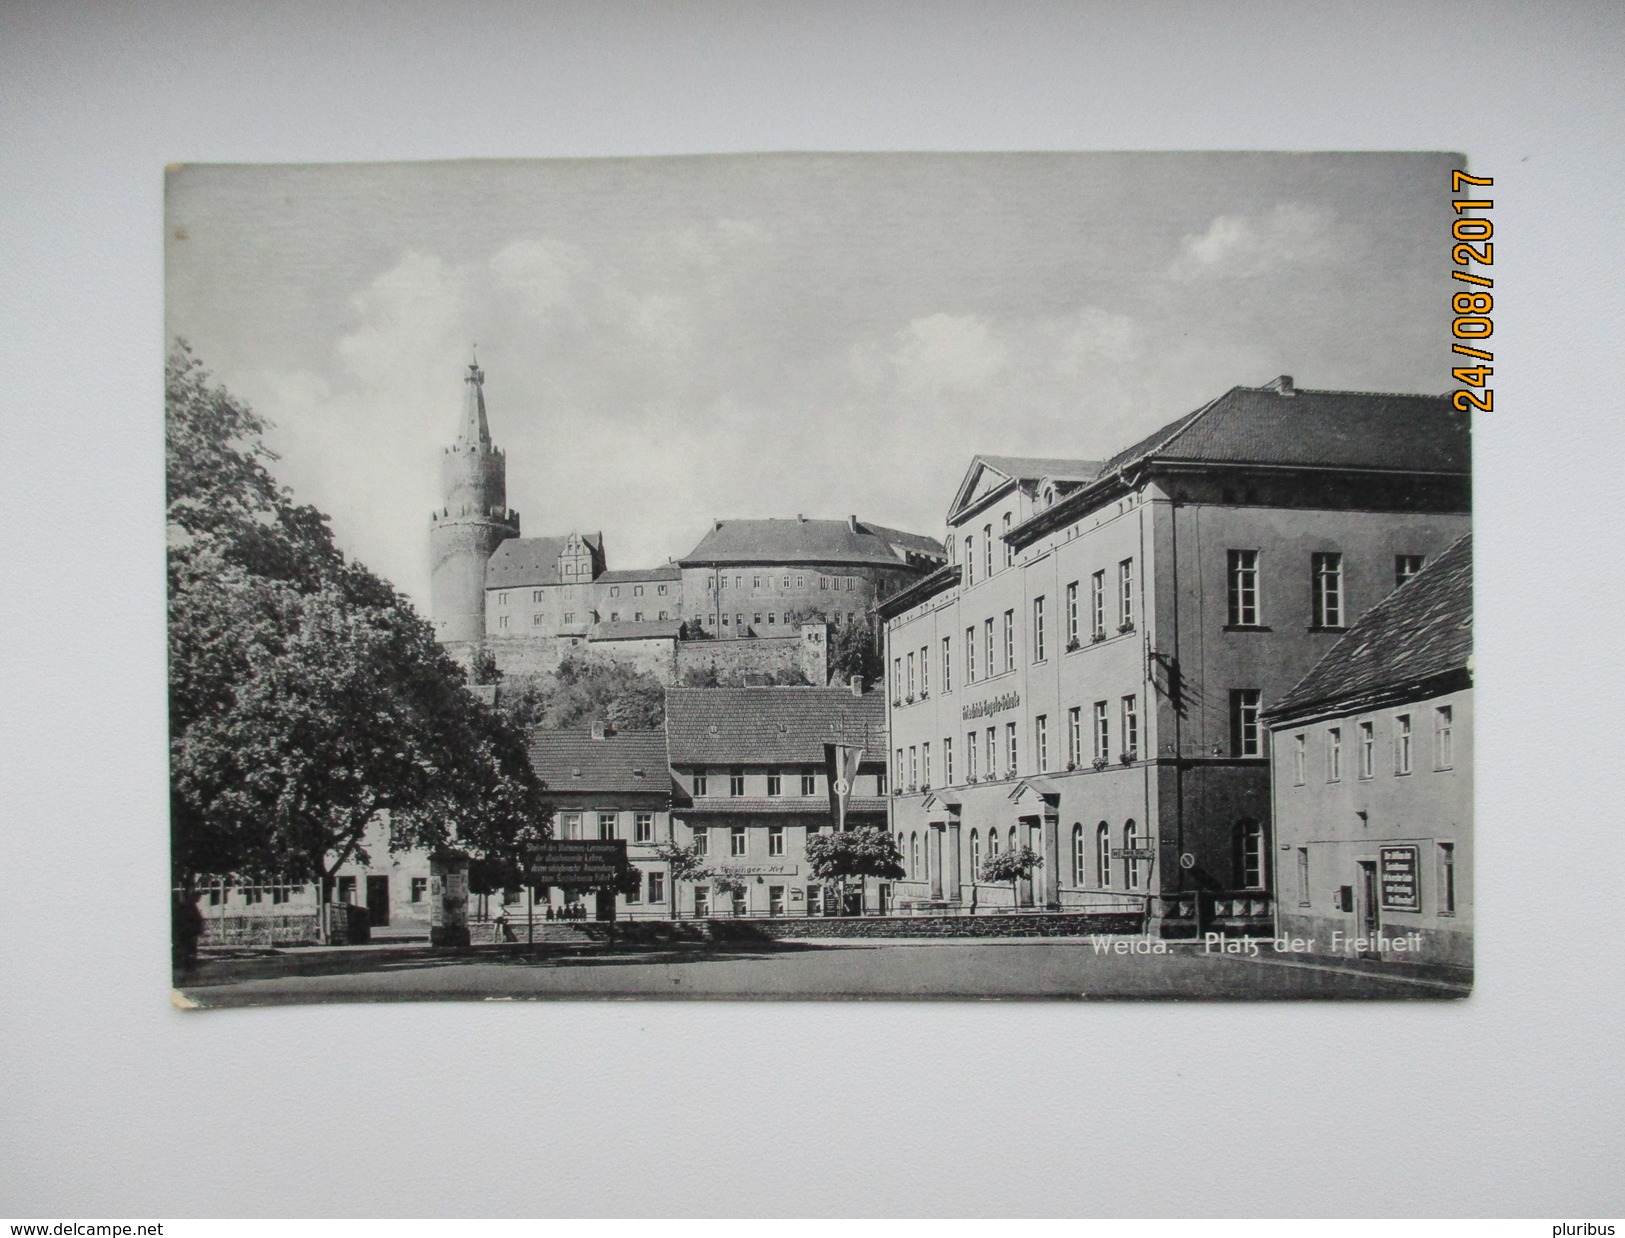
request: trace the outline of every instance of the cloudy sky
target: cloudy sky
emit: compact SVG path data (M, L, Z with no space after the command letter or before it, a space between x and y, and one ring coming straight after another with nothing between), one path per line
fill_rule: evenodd
M1449 385L1449 155L809 155L306 166L188 166L169 177L167 328L187 340L216 377L270 420L281 481L330 514L343 546L426 605L428 512L436 506L438 456L456 426L469 347L477 342L494 437L508 453L508 497L528 535L602 530L612 567L645 566L688 551L713 517L857 516L937 536L954 490L975 451L1099 458L1229 388L1291 373L1301 387L1437 392Z

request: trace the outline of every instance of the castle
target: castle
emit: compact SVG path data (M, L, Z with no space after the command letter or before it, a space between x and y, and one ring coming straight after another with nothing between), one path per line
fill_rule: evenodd
M947 558L940 542L856 519L718 519L689 554L650 569L610 570L602 532L523 538L518 513L506 507L506 455L492 442L485 403L483 370L470 362L457 438L441 454L442 507L430 516L431 614L438 640L466 667L487 652L504 675L549 673L572 652L624 662L674 684L686 671L711 669L726 677L799 669L816 685L827 681L829 628L848 621L874 626L873 605L941 566Z

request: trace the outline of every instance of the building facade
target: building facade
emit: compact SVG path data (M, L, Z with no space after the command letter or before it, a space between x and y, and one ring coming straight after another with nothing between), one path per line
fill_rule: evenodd
M698 847L711 869L720 869L744 881L742 894L724 895L712 880L687 881L675 895L681 917L728 915L783 917L834 914L841 910L806 866L805 843L810 834L833 829L824 745L860 746L865 754L848 804L847 826L885 826L885 705L878 691L864 692L861 682L849 687L675 688L667 692L666 732L674 789L674 836L680 845ZM871 882L862 904L869 911L884 911L892 899L889 884Z
M1364 617L1269 711L1275 832L1280 875L1276 919L1278 934L1303 939L1305 953L1470 967L1472 963L1473 813L1472 565L1470 536L1462 539Z
M1443 398L1297 390L1285 376L1265 388L1235 388L1104 463L976 457L948 513L950 564L884 603L893 782L892 821L912 868L897 897L910 908L958 910L1143 906L1157 931L1185 934L1206 926L1266 931L1271 923L1269 752L1262 712L1320 659L1358 616L1466 532L1469 520L1468 424ZM1023 844L1040 854L1043 866L1017 888L977 880L989 854ZM922 838L919 866L912 866L914 835Z

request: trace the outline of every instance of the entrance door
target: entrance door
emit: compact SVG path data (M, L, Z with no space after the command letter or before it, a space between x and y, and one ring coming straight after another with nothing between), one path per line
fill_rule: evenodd
M370 924L375 927L386 926L390 923L389 890L389 878L385 876L373 876L369 875L367 879L367 903Z
M877 894L877 909L879 915L886 915L890 911L892 888L889 883L879 883Z
M1377 866L1375 861L1359 861L1360 877L1358 885L1358 921L1360 937L1370 939L1375 938L1380 931ZM1380 958L1380 952L1374 948L1360 951L1360 956L1367 958Z

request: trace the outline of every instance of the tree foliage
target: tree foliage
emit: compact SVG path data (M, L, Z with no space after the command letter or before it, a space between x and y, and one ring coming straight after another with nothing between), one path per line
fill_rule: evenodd
M809 835L804 846L810 874L838 891L839 905L845 907L846 882L871 877L884 880L893 880L905 877L901 854L893 837L883 827L869 826L841 831Z
M209 376L184 344L176 344L166 368L172 859L178 881L200 874L324 882L345 861L366 860L362 840L371 822L386 818L391 850L455 844L480 856L503 856L545 833L547 816L521 735L467 691L462 670L441 650L429 626L391 586L338 551L322 513L295 503L271 476L262 420Z
M622 731L660 730L664 725L665 687L656 677L614 660L573 655L566 657L552 674L506 677L498 695L500 711L518 729L580 730L600 721Z
M655 855L667 864L677 918L681 918L681 902L678 896L678 889L681 883L690 883L704 879L707 873L706 858L694 845L685 846L674 843L666 843L655 847Z
M1029 846L1023 845L990 855L983 861L980 875L982 880L989 882L1011 882L1014 897L1017 882L1029 878L1035 870L1043 866L1043 857Z
M879 680L883 674L883 659L875 633L867 622L850 618L833 626L829 639L829 663L831 682L842 683L849 681L853 675L861 675L866 684Z

